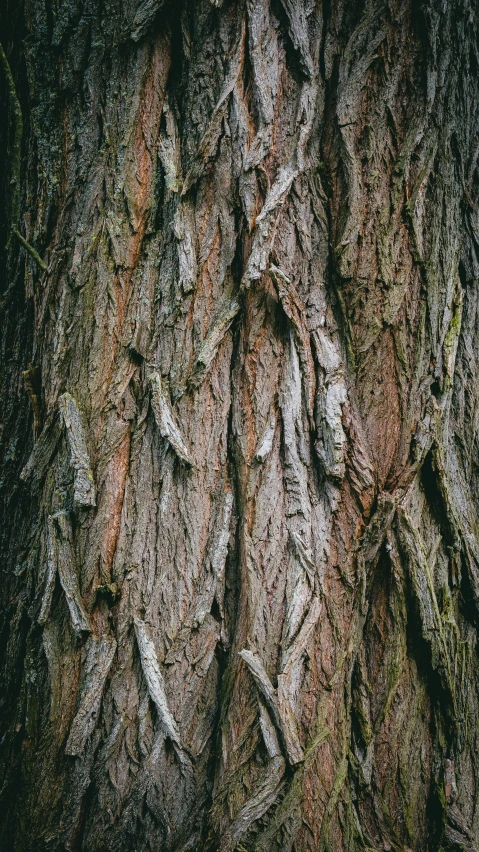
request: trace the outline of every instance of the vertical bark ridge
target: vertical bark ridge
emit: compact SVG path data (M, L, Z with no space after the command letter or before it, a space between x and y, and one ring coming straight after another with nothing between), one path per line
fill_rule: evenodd
M0 184L8 203L0 227L7 243L10 208L21 232L46 261L44 270L14 241L5 248L2 275L2 649L1 845L16 849L245 851L474 849L479 846L477 763L479 560L477 497L478 77L477 16L470 0L418 3L194 0L107 0L44 5L29 0L0 12L9 77L0 80L6 119L0 133L9 157L0 166ZM24 122L19 171L15 107L18 102Z

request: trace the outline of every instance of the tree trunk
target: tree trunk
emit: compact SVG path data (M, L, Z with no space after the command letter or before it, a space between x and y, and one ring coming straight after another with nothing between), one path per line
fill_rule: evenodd
M473 849L479 844L479 444L479 14L474 0L195 0L7 0L2 8L1 127L2 248L2 539L1 849L19 852L186 850L280 852Z

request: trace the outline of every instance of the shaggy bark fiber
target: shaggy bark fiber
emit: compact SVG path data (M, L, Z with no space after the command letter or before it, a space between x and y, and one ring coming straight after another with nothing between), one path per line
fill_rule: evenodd
M160 852L310 852L474 850L479 847L479 172L479 11L474 0L5 0L1 10L1 190L5 202L1 220L1 553L0 848L6 852Z

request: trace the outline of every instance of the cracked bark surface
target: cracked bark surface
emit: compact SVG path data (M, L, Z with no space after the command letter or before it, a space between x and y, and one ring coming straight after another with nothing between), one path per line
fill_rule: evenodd
M67 0L8 2L0 10L3 51L0 75L2 160L0 397L2 409L0 848L4 850L295 852L479 849L479 443L479 14L473 0L335 0Z

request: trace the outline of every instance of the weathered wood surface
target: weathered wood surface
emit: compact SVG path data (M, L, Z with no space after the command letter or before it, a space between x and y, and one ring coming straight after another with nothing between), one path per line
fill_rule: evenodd
M280 852L479 849L479 443L479 10L473 0L336 0L64 0L6 2L0 7L1 70L0 178L1 400L0 849L26 852L186 850Z

